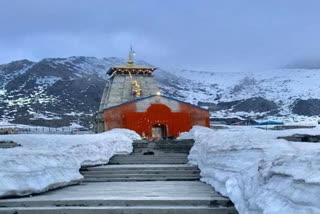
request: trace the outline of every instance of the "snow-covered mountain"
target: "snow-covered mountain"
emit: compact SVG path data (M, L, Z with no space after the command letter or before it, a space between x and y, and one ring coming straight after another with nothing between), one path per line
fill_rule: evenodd
M320 113L320 70L286 69L263 72L244 73L240 72L231 72L177 70L166 71L160 68L154 73L157 83L164 94L191 103L203 106L210 109L213 118L232 117L259 119L278 119L286 122L318 120ZM0 120L7 120L13 123L48 126L69 126L73 121L89 128L92 114L97 111L103 90L108 78L106 72L110 66L124 64L126 60L114 57L99 59L92 57L71 57L67 58L56 58L44 59L38 62L26 60L15 61L7 64L0 65ZM143 61L138 61L137 64L149 64Z
M106 77L105 73L106 69L112 65L118 64L119 59L113 58L99 60L99 59L88 57L71 57L66 59L54 58L56 59L45 59L38 62L33 62L26 60L16 61L0 66L0 114L2 119L10 120L14 123L18 123L34 125L63 126L68 126L71 121L75 121L83 125L88 126L91 116L97 109L97 104L100 100L101 94L106 82Z
M174 71L173 73L187 79L188 89L183 92L186 100L193 103L208 107L211 111L213 117L249 117L255 119L267 119L280 120L286 122L318 121L320 114L320 69L275 69L277 70L258 71L249 73L241 72L218 72L183 70Z
M61 126L68 126L73 122L89 127L93 113L97 111L107 79L106 71L112 66L121 64L125 64L126 60L114 57L99 59L92 57L82 57L56 58L44 59L38 62L34 62L27 60L22 60L16 61L6 64L0 65L0 120L4 120L19 124L60 127ZM164 75L165 71L163 71L158 74L160 80L162 76L170 76L170 74ZM136 62L140 64L148 64L142 61Z

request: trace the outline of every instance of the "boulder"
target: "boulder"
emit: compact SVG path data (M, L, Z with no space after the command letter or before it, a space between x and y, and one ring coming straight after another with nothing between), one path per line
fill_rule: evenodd
M320 114L320 99L309 99L305 100L299 99L295 101L295 102L292 109L292 112L299 115L310 116L319 116Z
M278 108L277 104L274 102L261 97L254 97L245 100L238 104L234 106L232 111L235 112L241 111L248 112L266 112L270 111L275 110Z

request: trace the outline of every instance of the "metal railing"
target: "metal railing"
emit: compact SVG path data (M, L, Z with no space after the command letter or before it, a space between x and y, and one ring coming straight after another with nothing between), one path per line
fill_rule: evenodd
M0 126L0 134L71 134L86 134L93 133L91 130L83 128L76 128L66 127L61 128L41 127L29 127L23 128L19 127L1 128Z

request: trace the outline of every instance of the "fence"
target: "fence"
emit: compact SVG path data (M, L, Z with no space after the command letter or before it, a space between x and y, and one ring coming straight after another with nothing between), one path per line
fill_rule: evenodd
M94 133L88 129L84 128L76 128L66 127L60 128L40 127L26 127L28 128L14 127L15 126L8 128L0 128L0 134L85 134Z

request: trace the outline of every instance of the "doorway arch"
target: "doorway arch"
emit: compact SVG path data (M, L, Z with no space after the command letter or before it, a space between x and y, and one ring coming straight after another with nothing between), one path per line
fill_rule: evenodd
M152 138L159 139L163 139L161 138L167 137L167 133L168 133L167 129L168 129L167 125L161 124L153 124L151 130L152 128L151 132L152 134Z
M166 137L177 137L181 132L185 132L191 130L191 118L189 113L185 112L172 112L170 108L163 104L152 104L147 108L146 112L137 112L131 111L125 112L122 119L124 127L135 131L142 136L146 136L148 138L153 138L153 134L152 132L153 126L161 130L161 135L159 136Z

